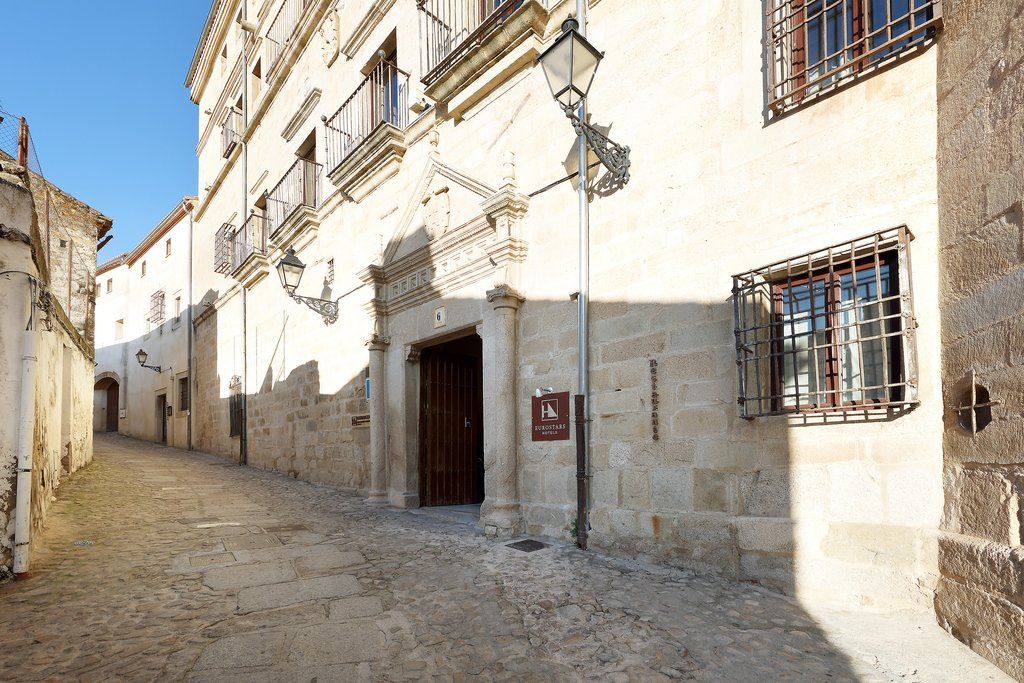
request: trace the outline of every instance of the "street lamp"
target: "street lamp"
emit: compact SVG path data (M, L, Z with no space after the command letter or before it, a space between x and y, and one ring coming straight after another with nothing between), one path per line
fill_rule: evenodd
M295 293L305 268L305 264L298 258L293 249L289 248L276 267L282 286L291 298L306 305L321 315L326 325L336 322L338 317L340 296L337 300L327 300L314 297L306 297Z
M604 55L593 46L579 31L579 23L571 14L562 24L563 34L537 58L542 68L553 96L570 120L578 136L585 138L587 144L611 173L616 181L623 185L629 182L630 148L619 145L597 130L576 113L576 109L584 104L599 64ZM581 175L585 175L585 168L580 168Z
M614 185L623 186L630 180L630 149L614 142L587 122L586 99L603 55L585 37L588 0L576 0L577 19L570 15L562 24L563 33L538 58L553 97L569 119L577 136L577 188L579 212L579 289L575 297L578 319L577 349L578 393L573 399L576 426L577 540L579 547L586 550L588 541L588 510L589 468L587 450L589 435L589 207L590 196L587 185L588 149L593 151L610 173Z
M148 354L141 347L135 355L138 362L141 367L150 369L158 373L162 372L161 366L147 365L146 362L148 359Z

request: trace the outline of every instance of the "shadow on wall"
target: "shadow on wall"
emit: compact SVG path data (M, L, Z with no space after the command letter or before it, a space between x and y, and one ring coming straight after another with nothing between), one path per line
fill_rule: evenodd
M938 472L915 414L871 413L834 418L839 424L812 424L810 420L775 415L748 421L739 416L732 303L636 303L592 302L591 542L597 548L761 584L792 596L879 609L930 605L935 577L933 533L942 502ZM365 371L355 373L334 393L321 392L321 365L314 359L286 368L279 359L281 335L277 348L247 396L248 464L301 479L363 492L368 488L369 448L368 408L363 392ZM568 538L576 500L574 441L531 442L531 398L538 386L574 391L576 366L575 304L569 301L528 300L519 311L517 378L518 486L526 532ZM209 340L216 340L220 314L214 311L198 326L194 399L196 448L238 459L238 438L229 436L235 399L225 395ZM387 387L392 411L402 396L421 397L417 372L404 374L416 387ZM920 476L914 509L893 491L910 476ZM427 303L423 316L444 302L450 312L481 302L451 298ZM416 444L423 425L408 421L412 435L389 433L389 441ZM405 345L430 346L431 340L394 339L386 354L405 354ZM390 481L404 481L418 495L418 468ZM292 320L293 325L322 324L314 313L299 309L308 319ZM454 321L434 341L448 340L461 323ZM410 445L411 458L418 463L419 448ZM310 355L291 349L290 358ZM404 414L420 415L418 405Z
M220 373L218 362L218 334L241 337L241 321L200 304L200 309L205 311L196 327L193 387L194 444L197 449L241 461L243 406L246 438L246 464L304 480L363 492L368 486L367 461L369 440L368 409L364 394L365 371L355 374L334 393L322 393L319 363L313 359L286 370L283 365L287 316L276 333L274 347L255 377L249 378L250 391L243 397L244 379L239 362L239 373L226 378ZM211 292L200 301L215 301L217 292ZM311 323L322 324L318 318L311 318Z

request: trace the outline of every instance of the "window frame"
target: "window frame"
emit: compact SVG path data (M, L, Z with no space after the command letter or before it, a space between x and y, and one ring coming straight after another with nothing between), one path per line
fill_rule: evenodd
M769 283L773 307L770 345L773 362L769 363L773 412L794 413L828 411L847 408L875 407L902 400L901 386L891 386L889 381L879 389L889 394L888 400L878 399L842 400L845 393L865 393L874 388L843 389L842 384L842 347L850 342L840 342L838 332L844 328L838 319L843 310L841 296L843 275L870 271L885 265L889 268L887 279L896 285L900 276L896 249L883 252L851 261L848 266L839 269L815 268L799 277ZM785 354L784 346L787 338L785 327L793 317L792 305L788 315L784 310L782 291L815 282L825 282L825 312L816 313L813 306L815 294L811 286L811 319L823 316L826 321L825 333L828 341L825 347L813 347L825 351L825 387L813 392L807 391L806 396L825 396L825 404L801 404L800 380L793 381L796 388L796 405L787 405L785 389L788 378L785 372ZM899 337L887 330L881 335L885 347L885 377L903 379L902 348ZM865 324L877 323L883 328L887 328L899 311L884 311L895 303L886 295L879 294L876 301L870 305L879 306L880 316L867 321L857 321L856 327Z
M930 45L942 27L942 0L907 0L908 11L894 19L890 14L893 0L883 0L886 10L885 23L876 29L872 27L872 3L878 0L767 0L763 26L767 79L766 103L768 115L776 117L830 92L880 66L917 53L916 48ZM826 47L812 70L808 69L809 51L808 38L810 23L820 21L819 32ZM828 52L829 16L836 11L841 22L839 47L833 52ZM908 21L907 29L896 35L897 26ZM806 13L817 3L821 8L810 16ZM841 62L831 68L828 63L841 58Z
M847 420L858 410L865 419L882 410L889 418L918 406L918 360L910 252L913 235L905 224L787 258L734 275L732 292L739 416L745 419L780 415L801 416L843 414ZM823 293L814 287L806 287L810 302L791 297L788 309L779 309L786 290L832 278L831 290ZM810 373L831 372L835 382L813 382ZM853 280L848 274L878 268L871 278ZM816 307L827 294L826 317L821 323ZM787 364L793 367L792 393L786 388ZM824 342L817 341L822 330L830 333ZM808 339L809 345L801 351L799 339ZM861 287L873 281L875 292ZM886 342L880 352L876 341ZM862 298L862 290L872 298ZM801 371L801 361L808 365Z

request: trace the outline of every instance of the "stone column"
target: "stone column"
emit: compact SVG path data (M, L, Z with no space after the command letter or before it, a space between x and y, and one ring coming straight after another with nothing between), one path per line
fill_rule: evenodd
M377 334L373 334L368 341L369 359L370 396L368 402L370 414L370 488L367 503L381 505L386 504L388 500L387 493L387 413L386 404L385 353L390 340Z
M484 481L485 499L481 509L481 521L487 534L494 536L511 536L521 529L521 513L518 492L517 456L518 452L517 411L517 350L516 345L517 311L523 300L522 296L509 286L503 285L488 291L487 298L493 307L493 312L484 330L489 333L484 341L483 377L484 385Z

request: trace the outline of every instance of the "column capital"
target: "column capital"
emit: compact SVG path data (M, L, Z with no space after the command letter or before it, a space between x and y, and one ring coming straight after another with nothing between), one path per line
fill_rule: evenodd
M370 351L385 351L390 343L390 338L375 333L370 336L366 342L366 345Z
M496 287L486 292L488 302L492 303L495 310L506 308L516 311L525 299L519 292L509 285L503 284Z

